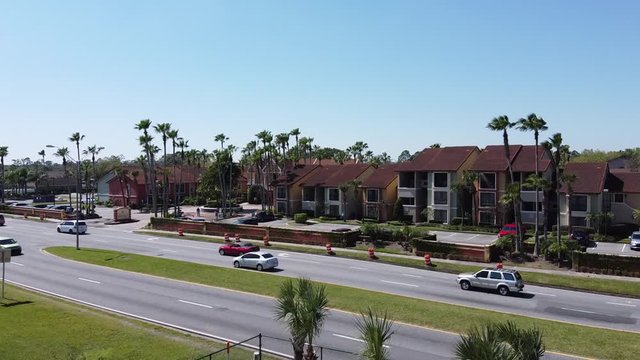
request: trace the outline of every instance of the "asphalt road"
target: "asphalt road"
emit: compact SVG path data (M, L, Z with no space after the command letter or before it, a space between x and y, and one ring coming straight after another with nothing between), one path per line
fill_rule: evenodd
M14 258L7 272L7 278L18 283L70 297L88 303L208 334L214 334L237 340L250 337L260 332L268 336L286 338L286 331L272 318L273 300L261 297L107 269L63 260L38 252L40 248L53 245L74 245L76 236L55 233L55 224L13 219L0 233L15 237L23 245L26 255ZM621 298L592 295L551 289L528 287L527 295L504 298L492 293L479 291L465 292L459 289L451 275L332 257L289 253L273 251L280 259L282 271L278 275L297 277L303 275L324 281L455 303L469 304L501 311L517 312L526 315L560 319L575 322L638 331L638 301ZM159 256L231 267L231 257L223 257L217 254L217 245L188 241L178 241L123 232L119 227L90 227L90 234L81 237L81 246L113 249L142 254ZM390 344L393 359L438 359L451 358L457 335L409 326L399 325ZM354 340L358 335L353 325L353 315L333 311L317 343L350 352L358 352L360 344ZM290 345L283 342L265 340L265 345L275 351L290 353ZM336 359L349 359L354 357L334 351Z
M587 248L587 252L589 253L608 254L622 256L640 256L640 251L636 250L631 250L629 244L610 243L602 242L597 242L595 247L591 247Z

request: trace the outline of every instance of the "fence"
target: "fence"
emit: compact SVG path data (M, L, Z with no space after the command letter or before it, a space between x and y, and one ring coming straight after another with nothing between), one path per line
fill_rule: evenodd
M248 349L255 351L252 359L262 360L262 355L264 354L285 359L292 359L292 348L290 339L286 339L259 334L255 336L242 341L236 342L228 341L225 347L194 360L224 360L229 359L233 360L240 359L249 359L245 351ZM313 348L318 360L355 360L360 359L359 354L349 351L314 344ZM242 347L244 351L237 351ZM273 350L273 349L279 349L283 352ZM305 344L305 351L307 350Z

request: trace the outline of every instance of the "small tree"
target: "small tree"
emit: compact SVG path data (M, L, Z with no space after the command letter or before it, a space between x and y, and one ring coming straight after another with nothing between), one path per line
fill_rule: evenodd
M640 225L640 208L638 209L633 210L632 216L635 221Z
M394 205L393 212L394 219L398 221L402 221L404 218L404 210L403 205L400 199L397 199Z

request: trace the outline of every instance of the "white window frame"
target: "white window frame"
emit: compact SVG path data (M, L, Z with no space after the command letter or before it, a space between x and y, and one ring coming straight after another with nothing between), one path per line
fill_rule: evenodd
M380 201L380 190L378 189L372 188L366 190L366 202L371 203L379 203ZM369 198L369 191L375 192L376 196L376 201L371 201Z
M479 201L479 207L482 208L495 208L497 203L496 194L495 192L481 191L480 190L478 199ZM491 194L493 198L493 205L483 205L482 200L482 195L485 194Z
M482 172L484 173L480 173L480 179L479 177L478 183L479 189L492 190L496 190L497 186L497 174L494 172ZM482 180L481 178L484 174L484 176L489 175L493 175L494 179L494 187L492 188L483 188L482 185Z

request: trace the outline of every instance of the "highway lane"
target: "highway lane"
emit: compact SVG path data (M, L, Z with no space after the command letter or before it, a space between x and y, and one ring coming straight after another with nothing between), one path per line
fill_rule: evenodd
M248 338L260 332L266 336L264 343L266 348L285 354L290 354L290 344L283 341L275 341L270 338L287 339L287 333L282 324L273 319L274 302L271 298L127 272L65 260L27 247L26 255L14 257L6 272L8 281L66 297L106 309L117 311L160 323L167 324L205 334L211 334L237 340ZM458 335L406 325L396 325L394 335L388 345L394 359L451 359ZM358 333L354 323L355 316L341 311L331 311L321 334L315 344L331 348L323 350L325 359L355 359L354 354L360 350L361 344L357 339ZM65 243L66 239L51 238L49 234L40 233L32 238L56 244Z
M525 286L525 293L507 297L501 297L493 292L481 291L461 291L455 281L455 275L370 262L334 257L278 251L274 249L273 254L279 257L282 270L278 275L293 277L306 276L316 280L455 304L573 323L631 331L640 331L640 301L628 298L584 293L529 285ZM220 266L231 266L232 257L217 255L218 244L172 239L124 232L115 226L90 227L91 234L80 237L82 245L195 262ZM73 235L54 233L55 224L17 220L12 222L13 226L24 231L25 245L39 247L51 245L51 240L42 242L27 234L41 233L48 239L54 239L72 245Z

